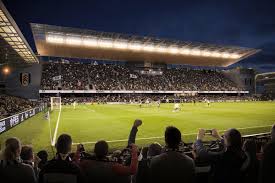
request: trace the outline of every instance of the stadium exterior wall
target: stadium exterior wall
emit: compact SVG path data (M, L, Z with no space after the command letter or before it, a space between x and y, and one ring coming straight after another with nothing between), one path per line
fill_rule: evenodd
M19 113L3 119L0 119L0 134L4 133L5 132L18 125L27 119L28 119L42 111L45 108L42 106L38 107L36 107L32 109L30 109L26 111Z

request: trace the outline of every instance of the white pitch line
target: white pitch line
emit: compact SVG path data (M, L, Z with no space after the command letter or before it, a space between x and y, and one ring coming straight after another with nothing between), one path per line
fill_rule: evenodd
M136 140L143 140L158 139L164 138L164 136L156 136L154 137L150 137L136 138ZM255 126L243 128L236 128L239 130L248 129L259 128L270 127L273 125L267 125L265 126ZM117 140L110 140L106 141L107 143L122 142L126 142L129 140L127 139L121 139ZM90 141L86 142L81 142L82 145L83 144L95 144L97 141L88 142ZM196 135L198 134L196 133L188 133L190 134L185 134L182 136ZM80 143L73 143L73 145L75 145L80 144ZM219 130L220 132L223 131L227 131L225 130Z
M61 105L60 108L59 112L56 126L53 139L52 142L52 144L50 145L55 146L55 143L58 129L60 120L61 112Z
M161 136L157 137L150 137L138 138L135 140L142 140L157 139L164 138L164 136ZM121 139L119 140L111 140L105 141L109 143L118 142L126 142L129 140L127 139ZM81 144L94 144L98 141L93 141L95 142L81 142ZM73 145L80 144L78 143L73 143Z
M51 127L51 121L49 111L47 112L48 114L47 113L48 117L49 131L51 144L53 144L52 140L53 140L52 136Z
M271 127L274 125L266 125L264 126L254 126L250 127L236 128L240 130L244 129L248 129L259 128ZM221 131L226 131L224 130L223 130Z

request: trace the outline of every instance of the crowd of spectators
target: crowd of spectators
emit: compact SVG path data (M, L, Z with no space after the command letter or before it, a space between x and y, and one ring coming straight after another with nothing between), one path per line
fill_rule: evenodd
M44 64L43 67L42 74L41 85L43 89L59 89L61 88L65 90L77 90L79 89L82 90L86 88L84 87L88 87L88 77L87 68L82 64L64 64L50 63L48 64ZM57 78L61 76L61 80L59 79ZM58 79L52 79L55 77Z
M51 63L43 64L43 71L41 83L41 87L46 90L48 89L79 90L93 89L100 90L142 90L187 91L195 91L199 90L204 91L233 91L240 90L237 85L218 71L208 70L197 70L186 68L179 68L163 69L161 74L143 74L140 72L123 65L99 65L85 64L77 62L78 63ZM61 81L53 81L54 76L62 76Z
M272 128L270 136L265 137L267 143L261 143L261 151L258 151L258 142L255 137L244 140L237 129L229 129L222 135L215 129L209 130L199 129L196 140L192 145L184 144L180 130L172 126L168 126L164 132L165 146L155 143L150 144L142 148L138 148L135 144L136 136L139 128L142 124L142 120L136 119L131 129L126 148L109 153L109 146L106 141L102 140L95 143L93 153L88 153L82 144L78 144L75 152L72 153L72 139L70 135L66 134L60 134L55 145L56 150L56 154L50 161L46 151L41 151L35 156L31 146L21 144L20 140L16 138L10 138L6 140L5 145L0 154L0 172L1 182L23 182L36 183L34 182L49 183L59 182L66 183L89 182L112 183L116 182L141 183L151 182L162 183L172 182L197 183L203 182L216 183L268 183L273 182L273 174L275 170L275 124ZM210 136L216 140L210 143L205 143L205 136Z
M0 119L10 116L17 113L25 111L32 108L36 105L36 103L28 100L26 99L21 98L13 96L5 95L1 94L3 95L0 95Z
M185 96L177 96L170 94L114 94L92 94L89 96L77 96L74 94L68 94L64 96L62 96L62 104L67 105L67 104L71 104L75 102L80 103L136 103L144 103L148 101L152 103L156 102L165 103L177 103L200 102L210 101L213 102L224 102L228 101L232 102L245 101L255 101L260 100L260 98L249 96L251 95L244 95L240 96L236 95L232 96L228 95L207 95ZM50 97L49 95L45 95L40 99L44 102L49 103L50 101Z

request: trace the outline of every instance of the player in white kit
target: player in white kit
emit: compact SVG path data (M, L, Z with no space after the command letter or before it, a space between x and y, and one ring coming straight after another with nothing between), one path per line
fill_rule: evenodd
M77 104L75 100L73 103L74 110L76 108L76 104Z
M176 112L181 110L180 104L179 103L175 103L174 105L174 109L173 112Z

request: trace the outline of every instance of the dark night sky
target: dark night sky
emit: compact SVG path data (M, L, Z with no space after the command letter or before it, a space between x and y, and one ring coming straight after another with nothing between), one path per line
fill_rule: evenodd
M240 64L247 67L255 67L263 71L275 71L275 0L186 0L167 0L165 1L157 0L60 0L3 0L6 6L32 47L35 48L29 24L30 22L91 29L99 31L123 33L156 37L176 39L186 41L191 41L229 45L241 46L262 49L262 52L239 63Z

